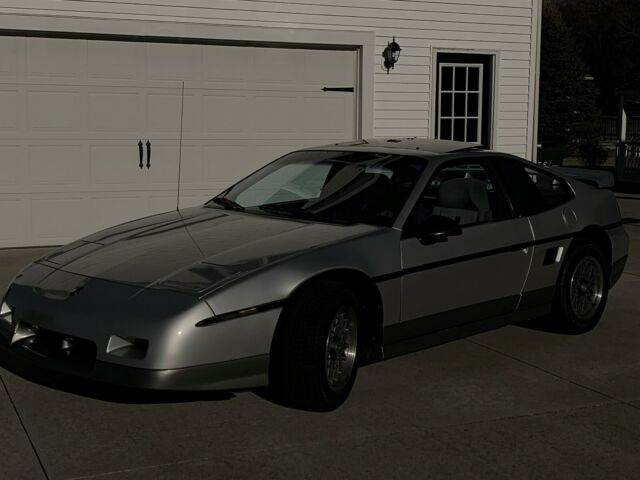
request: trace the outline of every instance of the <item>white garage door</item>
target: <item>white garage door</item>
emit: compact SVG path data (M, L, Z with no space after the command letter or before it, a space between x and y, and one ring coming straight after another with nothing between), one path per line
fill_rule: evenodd
M355 93L321 90L325 87L354 87L357 52L232 46L196 45L43 38L0 37L0 247L62 244L102 228L142 216L174 209L176 204L182 81L184 90L181 208L201 203L235 181L283 153L296 148L355 138ZM138 142L143 141L142 169L140 165Z

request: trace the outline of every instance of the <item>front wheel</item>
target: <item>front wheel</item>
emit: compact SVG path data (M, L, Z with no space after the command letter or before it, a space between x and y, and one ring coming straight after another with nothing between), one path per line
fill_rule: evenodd
M272 395L280 402L293 407L317 411L327 411L335 409L346 400L354 383L358 366L358 324L360 309L356 298L344 284L338 282L322 281L304 287L296 293L284 310L272 347L270 373L270 387Z
M609 283L609 269L604 255L597 245L590 243L581 243L570 249L559 276L553 308L554 318L562 329L568 333L584 333L594 328L599 321L603 313L608 295Z

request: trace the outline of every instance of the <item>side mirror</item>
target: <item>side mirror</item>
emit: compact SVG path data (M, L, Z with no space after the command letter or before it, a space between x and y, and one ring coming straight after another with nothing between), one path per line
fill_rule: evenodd
M462 231L457 221L445 216L437 215L431 215L426 220L419 230L418 236L422 244L433 244L433 243L446 241L446 237L461 235Z

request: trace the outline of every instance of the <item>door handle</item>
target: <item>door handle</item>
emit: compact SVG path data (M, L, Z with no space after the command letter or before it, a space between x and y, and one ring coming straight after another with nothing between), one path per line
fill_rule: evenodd
M143 144L141 140L140 139L138 143L139 159L139 168L142 169L143 167Z
M150 167L151 149L151 144L149 140L148 139L146 143L147 151L147 159L146 166L148 170Z

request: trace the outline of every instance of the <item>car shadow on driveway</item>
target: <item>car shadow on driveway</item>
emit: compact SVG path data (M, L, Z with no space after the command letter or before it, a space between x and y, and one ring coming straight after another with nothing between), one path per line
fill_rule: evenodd
M552 315L545 316L512 325L514 326L537 331L556 334L570 336L575 336L576 334L568 332L562 329L557 320L554 320Z
M18 364L5 356L0 356L0 367L27 381L60 391L107 402L127 404L147 404L184 403L204 401L223 401L235 398L234 393L228 392L206 391L170 391L139 389L107 384L86 379L73 377L56 372L46 371L28 365Z

